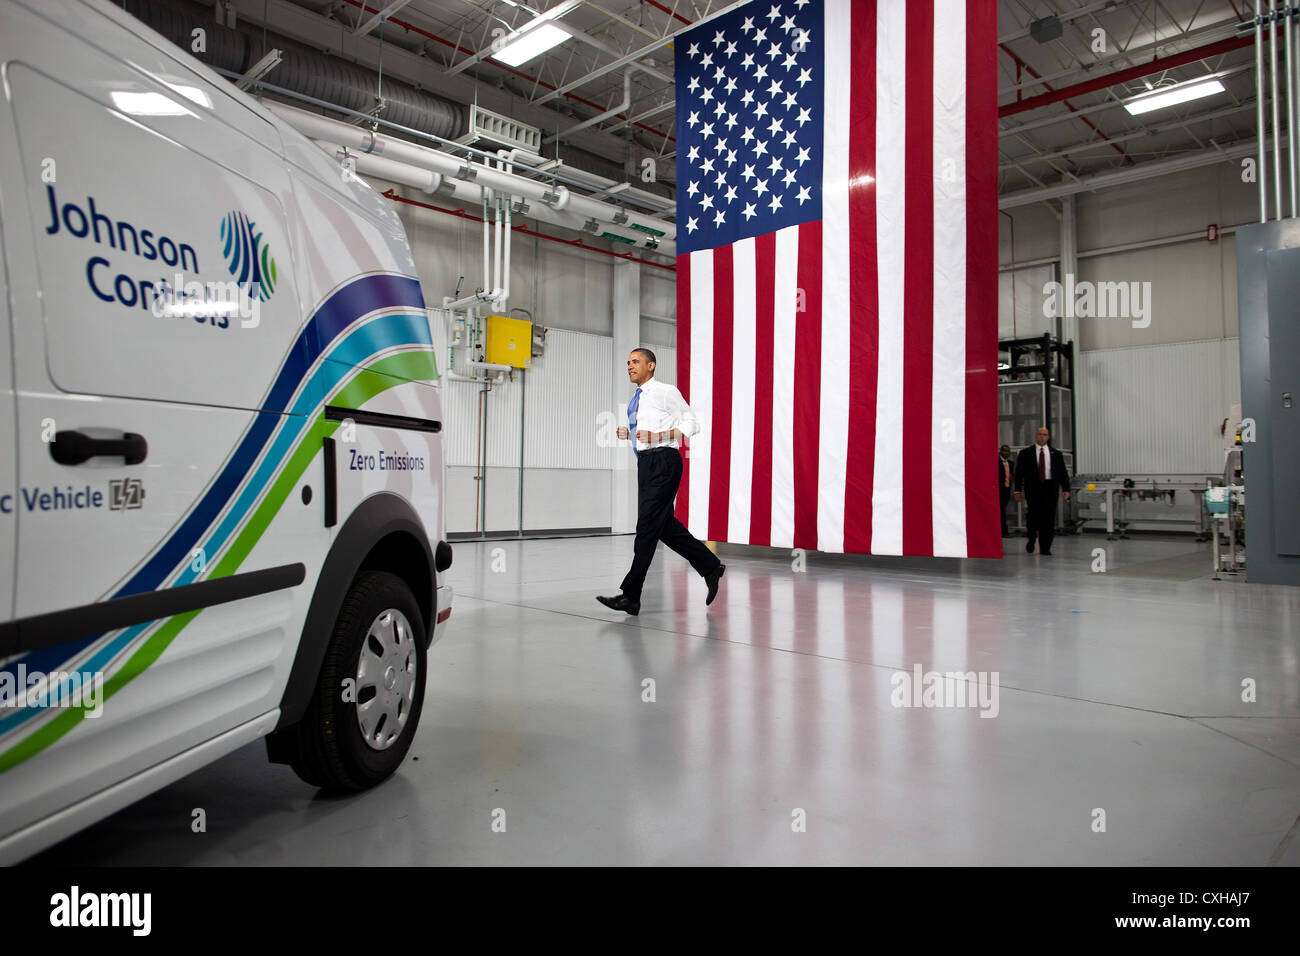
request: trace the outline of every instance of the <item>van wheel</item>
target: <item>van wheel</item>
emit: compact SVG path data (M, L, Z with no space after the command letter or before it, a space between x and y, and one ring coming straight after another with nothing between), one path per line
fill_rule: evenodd
M423 620L417 603L406 581L389 572L361 572L345 597L328 646L312 700L299 727L289 763L301 779L331 791L361 791L391 776L405 757L419 723L426 680Z

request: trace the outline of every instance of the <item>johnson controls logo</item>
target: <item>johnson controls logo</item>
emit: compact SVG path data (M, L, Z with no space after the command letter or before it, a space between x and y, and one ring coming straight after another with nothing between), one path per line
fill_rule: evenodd
M245 286L262 302L268 301L274 292L277 279L277 269L275 260L271 255L269 245L264 242L263 233L255 231L255 224L241 212L236 211L227 214L222 221L220 231L223 253L230 273L241 286Z

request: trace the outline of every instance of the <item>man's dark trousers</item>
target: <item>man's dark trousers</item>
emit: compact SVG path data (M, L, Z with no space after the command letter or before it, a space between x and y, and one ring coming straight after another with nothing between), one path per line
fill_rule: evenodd
M1027 486L1025 491L1026 517L1028 543L1033 544L1037 538L1039 550L1043 552L1050 552L1053 538L1059 495L1059 488L1056 482Z
M717 570L720 565L718 558L700 541L692 536L673 514L675 497L682 477L682 457L678 450L665 447L641 452L637 459L639 501L633 563L621 586L622 595L630 600L639 602L644 581L654 556L657 542L661 540L671 549L688 560L697 573L704 577Z

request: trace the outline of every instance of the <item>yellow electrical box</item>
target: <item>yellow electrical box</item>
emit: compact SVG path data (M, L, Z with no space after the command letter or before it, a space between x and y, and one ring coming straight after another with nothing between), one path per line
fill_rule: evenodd
M498 315L490 315L485 318L487 324L485 361L492 364L508 365L514 368L527 369L530 363L532 340L532 323L527 320Z

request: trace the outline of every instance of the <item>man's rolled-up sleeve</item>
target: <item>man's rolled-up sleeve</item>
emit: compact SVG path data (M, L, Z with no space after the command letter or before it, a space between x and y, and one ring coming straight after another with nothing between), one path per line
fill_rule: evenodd
M689 438L701 432L701 426L694 412L685 401L680 392L675 386L668 386L672 390L666 394L666 409L674 424L670 427L675 428Z

